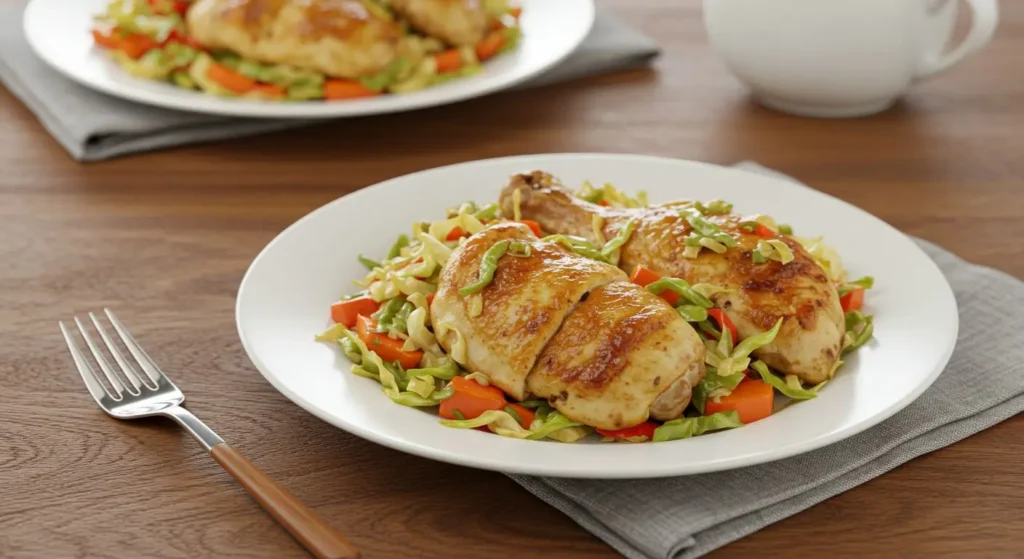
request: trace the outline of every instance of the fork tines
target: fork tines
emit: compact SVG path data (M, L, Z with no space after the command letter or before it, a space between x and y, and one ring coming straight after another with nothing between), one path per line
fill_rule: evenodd
M125 393L134 396L140 395L143 390L156 390L164 375L112 312L108 309L103 310L116 333L120 344L109 336L101 320L93 313L88 313L94 329L98 334L103 343L103 348L95 343L87 325L76 316L74 320L79 333L102 372L102 377L98 375L89 360L83 353L72 332L61 321L59 325L75 363L91 395L98 401L106 397L119 400L125 397ZM120 370L120 376L108 361L107 355L111 356ZM133 359L126 358L121 348L126 348ZM101 381L106 378L106 385Z

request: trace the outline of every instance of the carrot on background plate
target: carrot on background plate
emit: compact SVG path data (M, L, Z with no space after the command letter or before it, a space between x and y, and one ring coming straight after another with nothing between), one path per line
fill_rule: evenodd
M772 415L774 396L772 387L761 380L746 378L728 395L721 397L717 402L710 398L706 401L704 414L709 415L724 411L737 411L741 423L748 424Z
M221 64L215 63L211 63L207 75L208 78L222 87L236 94L243 94L252 90L258 85L256 81Z
M324 89L325 99L330 100L339 100L369 97L381 94L366 87L358 81L339 79L330 79L325 82Z
M137 34L131 34L120 39L118 48L124 52L133 59L137 59L150 50L159 46L153 39L145 35Z
M475 50L478 60L483 61L489 59L496 55L504 45L507 39L503 30L497 30L491 32L481 41L476 45Z
M347 328L351 328L356 325L357 319L360 315L368 317L377 311L380 305L367 295L339 301L331 305L331 315L334 322L342 324Z
M458 49L451 49L434 55L438 73L445 73L457 70L462 66L462 56Z
M478 417L486 411L497 410L503 410L508 403L503 392L495 386L484 386L473 380L460 376L452 378L451 385L454 395L441 401L439 414L448 419L473 419Z
M120 36L116 30L112 30L106 33L94 28L91 32L95 43L107 49L119 49L121 42Z
M391 338L385 333L375 332L376 324L370 317L360 315L357 319L357 336L366 344L367 348L379 355L382 360L389 363L398 362L403 368L408 369L418 366L424 353L420 350L410 351L405 351L401 348L405 345L403 340Z
M276 85L270 84L257 83L257 85L249 92L258 93L270 99L283 99L287 93L284 88Z

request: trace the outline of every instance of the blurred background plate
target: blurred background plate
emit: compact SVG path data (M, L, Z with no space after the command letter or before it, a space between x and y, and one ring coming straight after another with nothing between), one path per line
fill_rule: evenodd
M90 32L94 15L105 12L109 0L32 0L24 14L24 30L29 44L46 63L78 83L110 95L141 103L172 109L220 115L271 118L330 118L390 113L452 103L509 88L549 69L573 52L588 34L594 22L595 9L593 0L522 0L523 12L520 20L523 34L518 48L485 63L480 74L411 93L343 101L280 102L223 98L182 89L166 83L135 78L127 74L99 48L95 46Z

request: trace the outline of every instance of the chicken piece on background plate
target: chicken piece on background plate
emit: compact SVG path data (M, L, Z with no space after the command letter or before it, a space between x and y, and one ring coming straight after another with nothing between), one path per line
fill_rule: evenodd
M355 78L384 72L398 54L403 36L402 28L384 11L364 0L197 0L186 15L190 35L209 48L230 50L245 58L265 63L290 65L342 78Z
M650 417L661 420L678 419L690 401L691 390L704 376L705 346L692 327L658 297L639 286L624 280L596 287L567 318L540 356L526 383L529 392L548 399L555 408L573 420L602 429L615 430L640 424Z
M580 257L556 244L540 242L525 225L510 223L491 227L469 238L465 244L454 251L441 275L436 295L431 305L431 320L439 342L458 362L462 356L453 348L463 336L468 353L460 363L473 372L484 372L493 384L518 400L525 399L526 381L537 357L562 323L565 317L589 290L612 281L625 279L625 274L613 266ZM515 241L525 243L530 247L530 257L513 256L511 252L500 258L498 267L490 284L475 293L464 295L459 290L476 282L485 253L500 241Z
M481 41L488 30L488 15L482 0L387 0L385 3L394 9L397 14L410 22L413 27L427 35L437 38L452 46L471 46Z
M536 220L545 231L581 236L599 244L593 228L595 214L602 218L603 237L612 238L631 218L636 220L636 229L621 248L620 267L628 272L641 265L662 276L682 278L691 284L706 283L725 288L709 297L735 324L740 339L770 330L779 318L785 319L774 342L755 350L754 354L775 369L812 384L820 383L830 377L840 356L845 331L844 316L836 289L825 272L798 242L786 235L776 237L792 251L793 259L784 265L781 261L752 262L752 252L762 238L740 227L741 218L730 214L705 216L707 220L736 240L736 246L719 253L704 248L693 258L683 257L687 238L694 229L681 212L692 204L680 202L637 208L606 207L579 199L566 190L549 174L538 171L513 177L501 194L502 211L512 215L517 190L522 218Z

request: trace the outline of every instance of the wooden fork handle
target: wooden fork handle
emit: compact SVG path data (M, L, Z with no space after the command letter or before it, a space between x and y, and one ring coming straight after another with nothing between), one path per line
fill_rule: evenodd
M245 488L247 492L297 540L318 559L359 559L362 555L348 540L330 526L312 510L304 505L292 494L274 481L237 451L224 442L211 447L210 453L221 466Z

